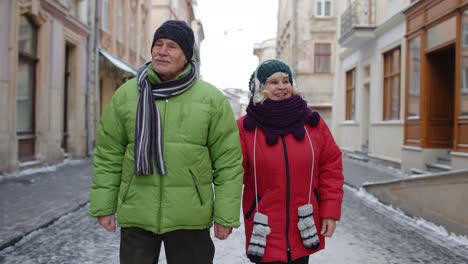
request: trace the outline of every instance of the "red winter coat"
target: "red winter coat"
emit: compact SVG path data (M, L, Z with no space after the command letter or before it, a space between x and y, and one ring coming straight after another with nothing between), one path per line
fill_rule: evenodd
M289 248L292 260L309 255L325 247L325 238L319 233L320 246L317 250L310 250L303 246L297 225L298 221L298 208L308 203L312 157L311 148L306 134L300 142L290 134L280 137L277 143L271 146L266 143L265 135L262 129L258 127L256 143L256 165L257 185L259 198L258 205L259 212L267 215L271 233L267 236L265 252L261 262L288 262L287 253ZM325 122L321 119L317 127L306 126L312 141L315 158L311 200L314 210L314 219L318 234L322 226L322 218L340 219L342 198L343 198L343 181L341 152L336 144ZM254 136L255 130L249 131L245 130L243 126L244 115L237 122L239 129L243 154L244 180L244 190L242 203L245 227L246 243L247 250L253 227L253 217L256 211L255 203L254 169L253 156Z

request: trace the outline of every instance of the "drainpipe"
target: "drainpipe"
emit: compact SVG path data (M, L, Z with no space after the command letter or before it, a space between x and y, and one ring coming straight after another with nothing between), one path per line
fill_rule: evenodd
M100 96L99 85L99 58L100 54L99 37L100 36L99 31L100 30L99 23L99 16L101 8L101 1L96 0L95 2L94 33L95 31L94 46L94 57L95 55L94 64L94 111L93 115L94 129L93 134L94 132L94 138L96 141L97 128L99 113L99 100ZM90 154L92 153L92 149L94 148L93 144L90 144Z
M293 70L297 77L298 63L298 9L297 11L298 7L297 1L299 0L294 0L293 3L293 29L294 33L293 48L293 53L294 51L293 58Z
M90 143L90 127L91 129L90 122L91 119L90 114L90 93L91 79L92 71L87 67L86 83L85 100L85 120L86 140L85 155L89 157ZM91 62L93 47L92 49L93 37L94 32L91 30L88 36L87 41L87 66ZM87 8L87 22L90 28L94 28L92 22L94 18L93 15L93 10L91 7L91 3L89 0L86 6Z

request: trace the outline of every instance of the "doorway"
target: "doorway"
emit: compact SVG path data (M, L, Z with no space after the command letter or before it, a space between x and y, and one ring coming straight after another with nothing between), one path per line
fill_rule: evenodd
M68 139L69 135L68 130L68 108L69 102L68 98L69 94L70 78L70 55L72 47L71 46L67 44L65 47L65 64L64 77L63 100L63 104L62 137L61 146L66 156L68 152Z
M76 100L78 65L78 48L74 43L66 42L65 45L64 62L63 83L64 81L63 90L62 104L63 109L62 118L62 125L61 129L62 134L61 147L64 154L64 158L69 158L69 153L73 153L76 146L74 134L76 130L76 111L77 107Z
M427 141L428 147L437 148L453 148L454 114L455 77L455 45L453 44L441 48L427 54L428 68L427 107L428 113L427 136Z

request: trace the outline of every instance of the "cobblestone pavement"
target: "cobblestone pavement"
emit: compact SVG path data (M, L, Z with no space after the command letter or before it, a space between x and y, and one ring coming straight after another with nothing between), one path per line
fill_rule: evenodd
M15 243L25 235L37 229L48 225L60 217L69 212L76 210L77 208L86 204L88 200L89 187L92 180L91 160L75 160L59 165L48 167L29 175L12 175L0 177L0 249Z
M310 263L349 264L384 264L388 263L397 264L415 263L450 264L468 263L468 244L458 244L438 234L432 233L412 220L405 217L358 192L354 189L346 187L343 208L342 219L333 238L327 240L327 249L316 254L311 257ZM98 226L93 218L87 217L87 205L61 218L52 225L32 233L15 245L0 251L0 263L16 264L57 263L98 263L102 264L111 263L118 263L119 234L108 233ZM244 243L242 226L235 230L230 238L224 241L215 240L216 250L215 264L244 264L251 263L244 257ZM163 253L159 263L166 263Z

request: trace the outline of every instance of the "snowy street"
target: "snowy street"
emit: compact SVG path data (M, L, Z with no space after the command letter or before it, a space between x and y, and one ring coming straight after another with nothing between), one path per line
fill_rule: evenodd
M346 187L342 218L338 224L336 232L333 238L327 240L327 248L311 257L310 263L328 263L371 264L394 263L404 264L408 263L468 263L468 242L466 237L459 237L445 234L442 228L433 227L427 223L406 217L400 212L377 202L372 197L361 191ZM76 211L66 215L51 225L30 234L16 245L0 251L0 263L16 264L55 263L118 263L119 235L108 233L98 226L94 219L87 216L87 205ZM224 241L215 240L216 250L214 264L237 264L250 263L244 255L244 238L242 226L234 231L230 238ZM166 263L163 252L159 263Z

